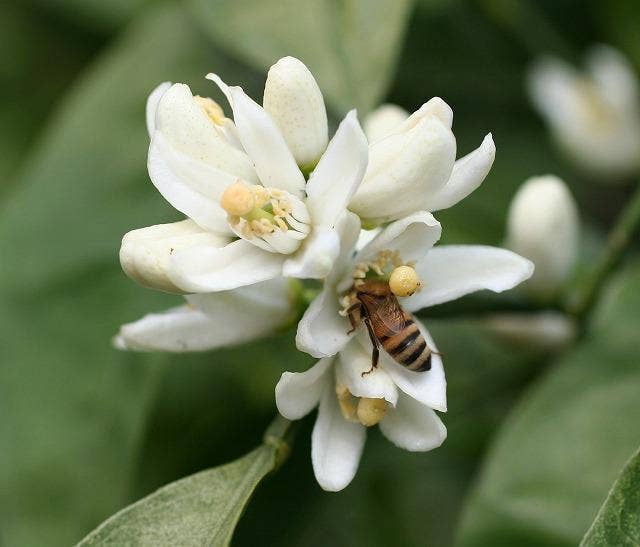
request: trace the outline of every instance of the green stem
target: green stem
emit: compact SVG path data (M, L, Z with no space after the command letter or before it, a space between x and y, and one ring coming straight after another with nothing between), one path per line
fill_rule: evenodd
M263 443L275 447L275 463L274 470L277 470L286 460L289 456L295 435L298 426L298 422L293 422L284 418L278 413L268 427L263 436Z
M640 228L640 184L620 215L615 225L609 234L603 254L576 294L571 295L566 307L567 311L583 322L587 317L597 301L606 280L622 259L629 245Z

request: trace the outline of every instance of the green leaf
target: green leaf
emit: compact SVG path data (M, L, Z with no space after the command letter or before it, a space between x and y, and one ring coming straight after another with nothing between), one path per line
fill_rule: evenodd
M576 545L593 519L602 500L628 456L637 446L639 417L638 394L640 387L640 370L637 359L637 326L640 319L640 265L636 264L612 283L587 336L581 345L557 363L550 365L550 369L526 395L504 425L488 455L476 489L470 498L461 527L458 546L491 545Z
M621 474L613 485L607 497L596 518L580 544L583 547L596 547L604 545L629 546L635 546L640 545L640 450L638 450L627 463Z
M203 90L211 89L202 76L212 69L240 77L229 60L211 47L179 6L167 5L148 11L93 63L77 84L69 88L63 102L15 180L0 211L0 344L3 362L0 368L0 499L1 543L9 545L69 545L130 500L147 420L168 356L126 354L110 348L110 339L122 323L132 321L146 313L175 305L183 299L143 290L125 277L117 261L121 235L132 228L173 220L175 213L150 184L146 170L147 138L144 111L147 94L162 80L200 82ZM200 357L201 364L211 360L211 355Z
M259 69L264 70L281 57L288 55L296 56L306 63L315 76L325 96L331 105L342 113L356 106L362 116L383 98L394 73L412 5L412 0L323 0L311 2L301 2L297 0L264 0L257 2L250 0L190 0L199 20L215 41Z
M288 448L282 439L290 423L278 417L265 436L265 443L240 459L228 464L201 472L167 485L150 495L118 512L106 521L79 543L79 547L94 545L137 545L141 546L182 545L202 545L221 546L229 544L236 525L251 495L262 479L280 463Z

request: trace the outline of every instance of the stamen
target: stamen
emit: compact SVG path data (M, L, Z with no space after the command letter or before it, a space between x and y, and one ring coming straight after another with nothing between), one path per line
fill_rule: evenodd
M278 189L264 187L260 185L250 185L238 180L225 189L220 200L220 205L228 214L228 222L236 234L267 250L287 254L294 252L310 231L309 216L304 203L288 193Z
M413 267L405 265L395 267L389 278L389 285L390 289L396 296L403 297L410 296L420 289L422 285L421 281L417 273Z
M226 118L223 110L218 103L207 97L195 96L194 98L197 103L201 106L209 118L215 125L221 126L225 124Z

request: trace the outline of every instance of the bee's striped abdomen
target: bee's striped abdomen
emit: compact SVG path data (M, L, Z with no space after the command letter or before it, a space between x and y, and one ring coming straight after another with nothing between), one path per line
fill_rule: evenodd
M405 315L405 326L401 331L389 337L381 337L380 341L387 353L392 356L394 360L408 369L414 371L428 371L431 367L431 352L427 345L425 340L413 318L408 314Z

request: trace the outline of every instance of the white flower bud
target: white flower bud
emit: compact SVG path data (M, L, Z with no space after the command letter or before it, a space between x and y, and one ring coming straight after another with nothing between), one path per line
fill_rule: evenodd
M640 100L637 78L628 62L620 53L609 47L597 46L588 53L585 73L580 73L571 66L555 58L543 59L534 66L529 77L529 93L534 104L549 124L554 137L570 156L586 171L598 176L616 180L640 170Z
M363 129L369 142L374 142L388 135L405 121L409 116L408 112L399 106L392 104L384 104L373 111L366 116L363 123Z
M537 297L543 299L552 297L567 279L573 267L577 255L579 230L577 209L573 197L564 182L555 176L548 175L529 179L521 187L512 201L508 215L507 244L509 248L533 261L535 265L535 271L524 287Z
M284 57L270 68L264 90L263 106L278 126L298 165L304 168L313 168L327 147L328 139L327 115L322 94L312 74L301 61L293 57Z
M227 242L226 238L202 230L191 219L179 222L152 226L128 232L123 238L120 253L121 266L127 275L142 286L171 293L184 294L171 280L168 273L171 256L178 251L198 244L222 246Z

